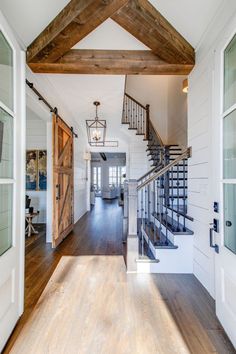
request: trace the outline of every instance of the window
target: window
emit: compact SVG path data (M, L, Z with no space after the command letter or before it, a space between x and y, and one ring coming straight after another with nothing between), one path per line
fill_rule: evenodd
M117 167L115 166L111 167L109 167L109 184L110 188L112 186L117 187Z
M125 177L122 176L126 174L126 167L124 166L111 166L113 167L109 167L109 186L114 186L116 187L123 186L125 178Z
M93 167L93 177L92 175L93 185L94 189L97 195L100 194L101 190L101 167Z
M118 169L118 182L120 186L123 186L124 184L124 180L125 182L126 177L124 177L126 174L126 166L119 166Z

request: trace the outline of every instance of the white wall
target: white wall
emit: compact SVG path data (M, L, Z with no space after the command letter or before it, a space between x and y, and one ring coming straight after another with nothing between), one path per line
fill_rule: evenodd
M126 81L126 92L145 106L146 104L150 104L150 118L159 134L164 142L166 143L168 139L168 126L167 119L168 121L167 110L167 103L168 81L166 76L137 75L128 75Z
M150 157L147 156L147 151L146 153L147 146L147 142L143 141L142 136L137 136L139 137L132 137L134 138L130 140L129 148L127 156L127 178L132 179L138 179L142 177L146 172L150 170L151 166L151 162L149 162Z
M89 182L86 181L86 163L84 159L84 152L88 149L86 132L81 129L81 125L73 117L75 116L84 117L84 115L79 114L77 110L73 110L73 113L69 110L67 105L68 101L66 95L61 94L61 90L57 86L52 85L47 78L43 75L38 75L34 74L27 68L27 77L29 81L34 83L35 86L39 91L50 103L53 107L57 107L60 115L65 121L69 126L73 126L75 131L78 135L78 139L74 138L74 218L75 224L79 219L89 208L88 203L86 203L88 186ZM44 109L44 105L37 100L37 105L42 105ZM29 92L30 95L34 97L33 93ZM59 75L55 75L58 77Z
M187 147L187 94L182 91L182 87L185 76L168 76L168 93L167 97L168 101L168 129L168 143L171 144L171 143L180 145L182 148Z
M213 51L208 54L204 61L198 61L198 53L197 56L197 64L189 79L190 88L188 98L188 145L192 147L192 157L189 161L188 174L188 214L194 218L194 222L191 225L194 232L194 274L208 290L213 297L214 295L214 255L213 251L209 246L209 226L211 215L211 211L212 205L210 196L211 178L211 130L212 108L212 74L214 59Z
M47 123L38 117L31 109L27 108L26 117L26 149L29 150L34 149L38 150L42 149L47 150ZM47 191L26 191L26 194L30 196L31 200L31 206L36 210L40 211L39 215L34 219L34 223L46 223L47 198Z
M183 80L187 77L183 76L171 76L135 75L128 75L126 82L126 92L145 106L146 104L150 104L150 116L151 120L164 143L169 143L178 144L185 147L187 143L187 96L182 91L182 86Z
M89 209L89 205L86 203L87 199L88 187L89 181L86 181L86 162L84 159L84 154L86 150L87 144L84 136L79 128L75 127L76 131L78 134L78 139L74 139L74 220L75 224Z
M203 38L201 43L196 52L196 65L189 77L188 112L188 145L193 147L193 155L189 162L189 208L188 213L195 218L192 227L194 234L194 274L208 290L213 297L215 297L215 290L214 267L215 255L214 250L209 247L209 223L212 222L213 215L213 203L217 193L214 190L214 185L218 172L214 174L213 165L214 159L218 160L218 170L220 167L220 160L216 154L212 138L214 126L216 123L216 118L214 115L214 106L213 102L214 86L215 56L215 50L220 42L225 36L226 30L231 18L235 15L236 9L236 4L234 0L224 1L217 15ZM218 238L215 242L219 242Z

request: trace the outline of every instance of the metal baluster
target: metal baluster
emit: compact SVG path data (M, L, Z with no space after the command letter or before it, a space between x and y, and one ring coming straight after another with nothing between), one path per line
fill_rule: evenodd
M172 225L172 229L173 231L174 221L174 175L173 166L171 169L171 181L172 179L171 186L172 190L171 195L171 207L172 211L171 213Z
M135 118L136 118L135 114L136 110L136 105L137 107L136 103L133 103L133 128L136 128L136 122Z
M140 207L141 203L140 198L140 191L138 191L137 204L137 231L139 242L140 242L141 235L142 231L141 227L142 227L140 215Z
M128 99L128 123L131 124L130 113L130 109L131 101L132 100Z
M175 231L180 231L180 221L179 223L180 213L179 215L180 210L179 209L180 207L179 198L180 200L179 195L180 197L179 192L179 188L180 184L179 179L179 162L177 165L177 230Z
M123 109L122 124L123 123L125 122L125 110L126 104L125 106L126 102L126 96L124 96L124 100Z
M143 108L142 110L142 134L145 134L145 114L146 112Z
M147 186L145 186L145 205L144 203L145 208L144 213L145 211L145 225L147 225L148 224L147 219Z
M144 191L142 188L141 193L141 241L140 239L141 243L141 255L143 258L144 252L144 237L143 233L144 227L144 219L143 221L144 214L144 198L143 191Z
M148 209L147 207L148 203L147 205L148 200L147 193L147 186L145 186L145 194L144 192L145 200L144 207L145 227L145 232L147 236L148 234ZM145 243L145 238L144 240L144 245Z
M185 179L186 175L185 164L185 158L183 161L183 210L184 208L183 213L184 217L183 218L183 223L184 231L186 231L186 218L185 216L187 212L186 209L186 186L185 181L186 183Z
M153 205L152 210L153 214L154 230L154 245L156 245L157 241L157 234L156 225L155 218L156 202L156 182L154 179L153 184Z
M131 117L131 128L133 128L133 102L131 99L131 108L130 106L131 113L130 111Z
M164 193L165 207L165 227L166 225L165 232L165 245L168 245L169 241L168 243L168 231L167 227L168 223L168 215L167 200L167 196L165 196L165 194L166 194L168 190L167 187L167 183L169 183L168 174L168 172L166 172L164 176Z
M152 185L148 184L148 192L147 190L148 198L148 206L147 204L148 212L148 253L150 253L150 244L151 228L151 196L150 198L151 190L151 186Z
M157 178L156 181L156 195L157 193L156 198L157 204L156 217L158 217L160 207L159 202L160 202L159 195L159 183L158 185L159 178ZM160 244L160 239L159 242ZM158 229L157 230L158 232Z
M160 235L161 238L162 228L162 220L163 222L162 218L163 206L163 201L162 190L161 186L162 188L161 182L162 184L161 178L159 178L159 219L160 225L159 229Z

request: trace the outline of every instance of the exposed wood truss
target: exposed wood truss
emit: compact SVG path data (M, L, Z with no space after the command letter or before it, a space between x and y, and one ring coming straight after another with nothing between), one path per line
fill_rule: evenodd
M35 40L28 48L27 55L27 62L54 62L58 59L92 31L128 2L128 0L71 0L69 3Z
M154 7L146 0L72 0L34 41L28 48L27 57L28 64L34 72L43 73L112 74L149 74L184 75L189 74L194 65L195 59L194 49ZM111 18L139 40L151 49L151 51L121 51L97 50L73 50L72 47L108 18Z
M168 63L177 64L194 64L194 49L156 9L146 0L133 0L128 2L128 4L118 11L112 18L114 20L120 25L152 50L157 55Z
M179 75L187 75L193 67L193 65L183 64L168 64L150 51L137 51L103 50L79 50L75 49L71 50L55 63L31 63L29 64L32 70L37 73L87 74L127 74L172 75L170 74Z

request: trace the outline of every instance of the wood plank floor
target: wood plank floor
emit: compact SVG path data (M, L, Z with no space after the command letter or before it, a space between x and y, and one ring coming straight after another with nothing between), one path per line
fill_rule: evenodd
M41 237L26 247L26 277L25 312L3 353L36 354L56 354L67 353L110 354L195 353L236 353L215 316L213 300L193 275L158 275L126 274L123 257L122 234L122 211L115 202L103 202L99 199L96 207L76 224L74 231L56 250L51 250Z

